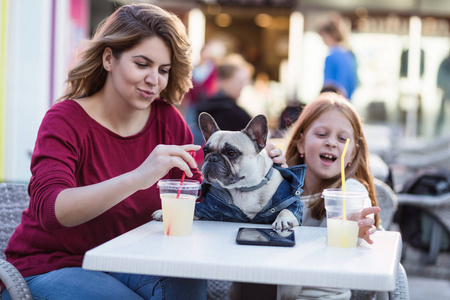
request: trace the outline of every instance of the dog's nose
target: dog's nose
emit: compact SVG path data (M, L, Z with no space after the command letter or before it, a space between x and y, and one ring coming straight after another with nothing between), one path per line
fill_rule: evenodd
M208 160L210 160L212 162L217 162L219 161L219 157L218 154L214 154L210 156Z

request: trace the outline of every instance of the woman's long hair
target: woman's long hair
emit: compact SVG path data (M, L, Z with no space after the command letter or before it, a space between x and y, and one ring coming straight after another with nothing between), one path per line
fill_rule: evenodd
M119 59L122 53L134 47L146 38L157 37L161 38L168 46L172 50L171 65L167 87L161 92L160 97L172 104L180 103L184 95L192 86L191 75L192 75L191 48L188 40L185 26L178 17L156 6L142 3L123 6L101 22L94 35L85 49L82 53L78 63L68 72L67 87L63 95L57 102L67 99L75 99L90 96L99 91L105 84L107 73L103 66L102 56L105 48L110 47L115 58Z
M287 164L291 166L305 163L304 157L300 156L297 146L315 121L324 113L330 111L336 111L341 113L348 119L352 126L354 133L355 144L358 145L357 151L354 159L351 165L346 167L345 171L346 179L353 178L362 183L367 189L373 206L377 206L377 201L375 193L375 188L372 177L372 173L369 166L369 153L362 127L362 123L358 114L350 103L341 95L331 92L327 92L321 94L312 102L305 107L293 127L294 129L291 134L286 153ZM321 220L325 215L325 210L323 198L319 196L310 203L311 213L312 217ZM337 188L342 186L341 177L339 173L337 176L323 181L321 186L314 187L313 194L320 193L326 188ZM376 226L378 227L379 220L378 215L375 216Z

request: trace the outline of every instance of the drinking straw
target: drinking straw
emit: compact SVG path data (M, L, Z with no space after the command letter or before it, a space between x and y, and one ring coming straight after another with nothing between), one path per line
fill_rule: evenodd
M170 235L170 231L171 223L169 223L168 226L166 235Z
M347 138L343 151L341 157L341 179L342 183L343 201L343 220L345 220L347 219L346 214L346 209L345 190L345 173L344 160L346 152L350 140L351 139Z
M185 172L183 172L180 183L180 187L178 191L176 199L177 198L179 198L181 193L181 188L184 182L185 178ZM189 154L192 156L194 156L195 152L193 151L189 151Z

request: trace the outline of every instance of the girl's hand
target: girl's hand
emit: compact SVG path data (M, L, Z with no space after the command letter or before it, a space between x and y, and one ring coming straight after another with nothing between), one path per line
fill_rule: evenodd
M375 213L379 213L381 210L381 208L377 206L373 207L367 207L362 210L361 214L361 218L358 222L359 230L359 237L365 239L369 244L373 244L373 242L370 238L370 234L371 235L376 232L377 228L374 226L375 220L372 218L367 216Z
M136 180L140 183L141 189L147 189L164 176L173 168L176 167L185 172L187 177L192 177L193 175L191 168L196 168L197 165L194 158L189 153L189 151L195 151L199 150L201 146L195 145L185 145L181 146L169 145L158 145L138 168L133 171Z
M273 162L281 165L282 168L287 168L288 166L286 163L286 159L282 150L272 143L267 143L266 148L265 148L270 157L273 158Z

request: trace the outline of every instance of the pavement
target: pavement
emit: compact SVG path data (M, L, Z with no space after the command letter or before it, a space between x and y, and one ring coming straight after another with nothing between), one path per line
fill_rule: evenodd
M450 299L450 280L439 279L435 279L413 276L408 276L408 280L410 300L446 300Z

